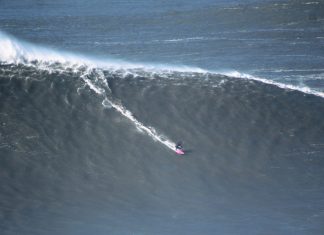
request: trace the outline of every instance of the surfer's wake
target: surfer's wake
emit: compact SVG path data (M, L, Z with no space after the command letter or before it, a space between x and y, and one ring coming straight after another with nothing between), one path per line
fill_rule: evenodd
M134 117L131 112L122 106L115 103L111 101L107 98L105 98L105 100L101 103L106 107L112 106L110 107L112 107L121 114L135 124L136 128L140 131L145 133L151 137L154 138L152 139L161 143L170 149L174 151L174 149L175 143L165 137L158 134L154 128L150 127L148 127L143 124Z
M85 74L81 76L81 77L87 86L88 85L90 89L94 91L99 95L104 95L105 99L103 100L102 105L107 108L112 107L122 115L132 122L136 127L138 130L148 135L154 140L159 142L167 147L172 150L175 151L174 147L175 143L162 135L157 133L157 131L152 127L150 127L146 126L134 117L132 113L120 104L118 104L114 102L107 98L105 91L106 90L101 87L97 87L99 86L95 84L88 78L87 74L93 72L93 70L89 68L89 69ZM98 83L102 85L110 90L109 86L102 73L96 71L96 83Z

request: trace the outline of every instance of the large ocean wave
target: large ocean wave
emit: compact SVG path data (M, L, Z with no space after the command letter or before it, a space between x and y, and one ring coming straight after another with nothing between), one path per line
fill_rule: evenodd
M50 71L50 73L70 71L77 74L83 82L83 86L87 86L97 94L102 100L102 105L105 107L113 108L119 113L133 123L139 131L143 132L154 139L172 150L174 149L175 141L158 132L154 127L145 125L134 116L131 111L124 106L122 100L115 99L111 92L109 81L105 76L105 73L121 78L130 77L137 79L143 78L148 79L162 79L183 80L187 78L194 78L203 81L215 79L219 81L223 78L252 80L279 87L279 88L299 91L308 94L324 97L324 93L305 87L299 87L294 85L282 83L254 76L236 71L222 71L224 72L209 71L199 68L184 66L156 65L141 63L131 63L115 59L101 59L93 58L68 52L58 51L18 40L0 31L0 61L4 64L12 64L30 66L40 70Z

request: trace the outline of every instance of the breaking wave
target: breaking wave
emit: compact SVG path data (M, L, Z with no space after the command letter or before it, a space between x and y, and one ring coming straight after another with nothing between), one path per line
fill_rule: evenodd
M139 78L144 77L150 79L158 78L171 79L184 79L188 77L196 77L201 80L208 79L215 77L226 77L252 80L275 86L284 89L294 90L324 98L324 93L307 87L301 87L289 84L285 84L267 79L254 76L236 71L219 72L215 71L209 71L199 68L184 66L154 65L154 64L129 63L121 60L113 59L99 59L67 52L53 50L18 40L0 31L0 60L2 64L22 64L51 72L67 70L80 73L80 77L84 83L88 87L101 97L103 106L115 109L121 115L131 121L138 130L146 134L156 141L162 144L172 150L174 149L175 142L159 132L153 127L145 125L142 122L135 118L131 111L124 106L120 100L115 99L111 93L110 85L103 72L108 71L112 74L119 77L124 77L131 76L135 78ZM96 76L88 76L93 73Z

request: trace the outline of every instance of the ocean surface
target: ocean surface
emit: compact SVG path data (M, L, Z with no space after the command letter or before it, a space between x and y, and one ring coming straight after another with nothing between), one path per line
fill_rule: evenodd
M174 0L104 1L42 0L0 0L0 235L15 235L221 235L324 235L324 2L320 0L229 0ZM183 157L174 153L176 141L182 141L186 153Z

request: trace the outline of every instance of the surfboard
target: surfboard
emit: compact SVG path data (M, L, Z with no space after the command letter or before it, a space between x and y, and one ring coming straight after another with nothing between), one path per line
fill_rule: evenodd
M175 152L179 155L183 155L186 153L184 151L180 149L176 149Z

